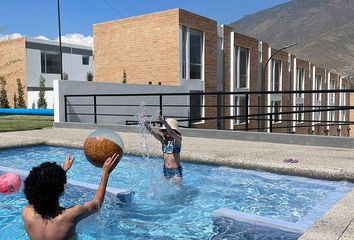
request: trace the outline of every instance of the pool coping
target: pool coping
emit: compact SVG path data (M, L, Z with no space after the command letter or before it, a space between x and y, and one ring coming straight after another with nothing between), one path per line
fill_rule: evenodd
M244 169L248 169L290 175L322 179L325 180L344 180L354 182L354 174L351 169L328 169L320 167L314 167L310 165L298 167L294 165L279 164L275 165L257 161L251 163L246 161L232 161L228 159L224 160L215 155L205 155L192 154L191 150L187 146L183 148L191 155L183 154L182 158L188 162L218 165ZM51 128L49 129L28 131L24 132L18 132L0 133L0 150L3 149L41 145L76 148L82 148L83 144L83 139L87 136L88 130L74 129L55 129ZM353 218L354 216L354 208L351 207L354 200L354 189L338 202L299 239L304 240L319 240L317 239L329 240L333 239L340 240L347 240L346 236L350 235L350 230L354 228ZM142 150L131 146L126 146L129 154L138 155L142 155ZM149 155L152 157L161 157L160 148L156 151L152 150ZM190 142L199 142L204 143L199 139L190 138ZM329 148L335 152L343 150L334 148ZM215 140L224 143L234 140L221 141L223 140ZM315 148L320 151L322 148ZM72 135L81 135L79 136L70 136ZM133 139L136 145L137 141Z

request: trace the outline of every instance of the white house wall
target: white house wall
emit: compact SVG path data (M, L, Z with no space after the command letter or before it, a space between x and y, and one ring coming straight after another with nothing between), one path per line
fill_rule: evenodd
M27 94L27 106L28 108L32 108L33 103L35 103L35 108L37 108L37 104L39 96L39 91L28 91ZM49 109L53 109L54 105L54 96L53 91L47 91L45 92L45 96L47 103L47 108Z

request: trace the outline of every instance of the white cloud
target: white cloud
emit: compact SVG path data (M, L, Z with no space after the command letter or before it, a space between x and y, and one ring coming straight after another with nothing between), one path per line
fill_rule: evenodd
M71 34L67 34L61 37L62 42L68 43L75 44L83 45L92 47L93 45L93 37L91 36L85 36L82 34L77 33L73 33ZM58 41L58 38L55 40Z
M64 43L68 43L82 45L93 47L93 37L91 36L84 36L83 34L75 33L70 33L72 34L67 34L62 36L62 42ZM0 34L0 41L1 41L18 38L25 37L25 36L19 33L12 33L14 34L4 35ZM45 40L58 41L58 37L54 40L48 38L48 37L41 35L39 36L33 38L35 38Z
M4 35L0 34L0 41L3 41L13 39L24 37L25 36L19 33L14 33L9 35Z
M41 35L33 38L44 40L50 40L50 39L44 36Z

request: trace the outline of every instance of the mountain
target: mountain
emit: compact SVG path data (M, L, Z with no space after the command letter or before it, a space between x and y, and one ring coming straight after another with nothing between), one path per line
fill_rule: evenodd
M286 50L294 54L299 58L310 61L317 65L339 73L342 75L349 75L354 77L354 0L292 0L287 3L281 4L254 14L246 16L239 20L230 24L238 32L257 38L262 41L269 42L273 48L281 48L290 43L296 42L297 45Z

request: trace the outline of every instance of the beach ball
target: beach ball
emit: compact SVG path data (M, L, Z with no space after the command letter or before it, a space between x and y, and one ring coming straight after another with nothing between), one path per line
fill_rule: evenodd
M13 173L7 173L5 174L0 176L0 193L3 194L9 194L17 192L21 186L21 177Z
M115 154L119 154L119 161L123 155L124 151L124 144L122 138L116 133L107 129L101 128L92 132L85 140L83 149L86 157L90 163L97 167L102 167L105 161L110 157Z

